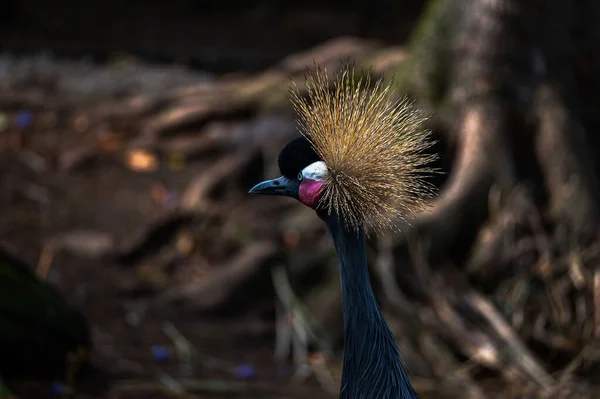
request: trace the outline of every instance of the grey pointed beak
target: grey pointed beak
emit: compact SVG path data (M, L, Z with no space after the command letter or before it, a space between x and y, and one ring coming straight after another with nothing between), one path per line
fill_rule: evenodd
M249 193L254 194L271 195L275 195L286 196L298 199L299 182L295 179L290 179L284 176L271 180L268 180L260 183L250 189Z

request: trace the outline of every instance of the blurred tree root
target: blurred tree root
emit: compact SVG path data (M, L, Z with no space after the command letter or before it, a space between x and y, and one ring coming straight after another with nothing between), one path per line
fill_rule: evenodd
M588 52L600 44L596 21L600 16L599 7L591 2L573 3L561 0L527 3L509 0L433 0L414 39L404 87L438 116L434 125L453 155L449 175L430 211L418 217L395 244L391 257L379 270L395 313L404 320L417 317L415 331L436 329L447 348L468 358L474 367L469 374L475 376L494 371L504 378L494 388L474 378L467 384L480 387L487 397L594 397L596 380L586 378L598 367L595 361L570 363L581 356L597 359L595 316L598 312L595 262L598 248L598 172L595 131L599 121L597 113L588 111L589 103L598 103L597 93L590 93L587 86L598 87L599 65ZM463 363L455 358L453 366L445 369L456 370ZM430 351L434 365L443 361ZM413 306L424 309L415 313Z

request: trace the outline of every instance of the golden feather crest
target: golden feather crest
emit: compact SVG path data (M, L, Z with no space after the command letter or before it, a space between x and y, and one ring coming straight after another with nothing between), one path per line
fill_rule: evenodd
M427 118L423 113L405 98L399 100L395 98L392 84L379 79L371 79L369 74L357 80L353 68L346 67L334 75L331 83L326 70L316 69L307 76L305 84L306 93L303 97L295 84L291 91L290 99L298 117L297 121L301 132L310 142L317 153L327 166L328 170L320 205L330 213L334 211L354 230L362 223L378 232L396 227L396 220L406 220L415 213L423 210L434 191L432 185L426 181L426 175L434 170L426 166L437 157L424 152L434 144L430 132L421 126Z

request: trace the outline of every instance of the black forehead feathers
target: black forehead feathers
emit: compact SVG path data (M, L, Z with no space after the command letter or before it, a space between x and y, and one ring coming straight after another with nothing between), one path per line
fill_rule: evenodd
M281 151L278 158L278 165L280 170L283 175L289 178L295 178L302 169L311 164L321 160L310 143L303 135L289 142Z

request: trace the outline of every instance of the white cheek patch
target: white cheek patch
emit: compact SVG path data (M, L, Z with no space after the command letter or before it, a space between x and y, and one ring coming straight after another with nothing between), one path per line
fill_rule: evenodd
M318 161L309 165L302 170L302 176L305 178L318 181L324 181L328 173L327 165L322 161Z

